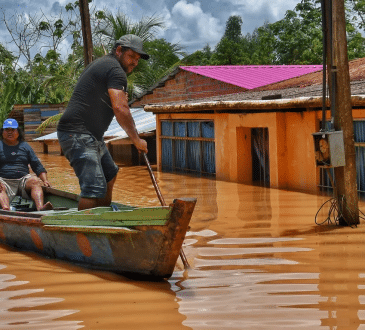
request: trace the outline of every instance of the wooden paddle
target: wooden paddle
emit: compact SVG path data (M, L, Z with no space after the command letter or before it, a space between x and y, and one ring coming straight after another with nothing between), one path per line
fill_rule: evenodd
M155 177L151 167L147 156L144 152L142 153L148 169L151 179L158 197L160 202L162 206L166 206L165 200L164 199L162 195ZM184 265L184 268L186 268L190 267L184 252L182 248L180 250L180 257Z

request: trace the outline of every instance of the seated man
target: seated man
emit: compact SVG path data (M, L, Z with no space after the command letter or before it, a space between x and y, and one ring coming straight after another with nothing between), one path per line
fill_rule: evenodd
M30 199L30 197L34 200L37 210L49 210L53 208L52 204L48 202L44 205L44 196L42 186L50 186L47 177L46 171L33 150L29 144L24 141L24 136L23 131L19 128L16 120L10 118L5 120L2 128L0 134L0 204L3 210L9 210L12 199L17 195ZM29 174L29 165L37 176Z

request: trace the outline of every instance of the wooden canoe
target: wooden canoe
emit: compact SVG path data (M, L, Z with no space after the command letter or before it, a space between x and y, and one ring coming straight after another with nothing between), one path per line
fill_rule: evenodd
M29 251L33 251L51 258L61 259L92 268L123 274L131 277L155 280L168 278L172 275L196 202L196 198L181 198L174 200L170 206L150 207L134 207L116 203L109 207L101 207L81 211L77 211L78 195L50 188L45 188L45 201L50 201L56 209L49 211L32 211L31 206L20 203L17 208L23 211L8 211L0 210L0 242L10 246Z

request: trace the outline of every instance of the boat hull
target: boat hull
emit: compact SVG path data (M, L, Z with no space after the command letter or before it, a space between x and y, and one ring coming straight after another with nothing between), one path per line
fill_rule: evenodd
M91 268L99 269L136 277L156 280L169 278L173 272L193 211L196 201L195 199L177 199L171 205L171 211L164 225L141 225L125 227L113 227L99 225L89 226L65 223L65 225L50 225L43 222L51 217L40 214L31 214L20 212L14 212L0 211L0 242L19 249L38 253L48 257L64 260Z

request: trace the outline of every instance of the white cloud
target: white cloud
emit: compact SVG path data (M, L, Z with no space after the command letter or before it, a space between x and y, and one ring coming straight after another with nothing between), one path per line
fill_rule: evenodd
M165 30L160 30L157 35L158 38L165 38L168 42L180 44L189 53L202 48L208 43L213 49L223 35L227 19L233 15L239 15L243 18L242 30L243 34L252 33L255 28L263 25L265 21L274 22L284 17L285 12L289 9L293 9L300 0L153 0L120 0L116 2L109 0L95 0L90 3L90 11L106 9L114 14L123 13L133 21L138 21L143 17L155 15L163 18L165 25ZM35 0L31 1L21 0L16 2L0 0L5 3L0 6L11 12L16 11L20 13L26 12L31 15L39 12L40 7L46 15L57 14L51 10L63 8L71 0ZM10 40L6 31L4 25L0 23L0 44ZM11 43L6 45L11 49Z
M294 9L294 7L298 4L299 0L274 0L276 1L270 0L215 0L218 2L222 1L233 5L245 11L245 13L250 13L260 15L263 9L267 12L270 12L271 17L273 18L273 22L279 20L283 18L286 11L290 9Z
M203 48L206 43L213 44L217 43L220 39L224 30L220 21L209 13L206 13L202 10L200 2L189 3L185 0L181 0L175 4L171 11L170 29L169 34L172 36L173 42L192 47Z

